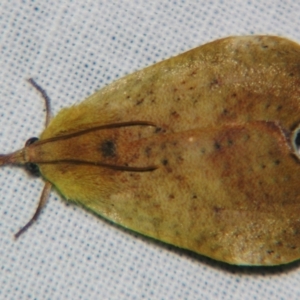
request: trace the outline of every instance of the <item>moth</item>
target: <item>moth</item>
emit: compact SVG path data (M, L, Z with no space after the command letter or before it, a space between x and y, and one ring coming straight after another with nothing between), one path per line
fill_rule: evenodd
M27 141L24 148L13 153L0 156L0 165L24 165L29 171L41 174L46 183L36 212L30 221L18 232L17 237L36 220L53 186L65 199L73 201L104 218L147 236L230 264L243 265L275 265L288 263L300 258L300 95L300 45L285 38L273 36L238 36L217 40L151 66L120 79L98 91L79 104L63 109L52 120L48 109L47 126L39 138L32 138ZM31 79L32 84L40 91L48 103L47 94Z

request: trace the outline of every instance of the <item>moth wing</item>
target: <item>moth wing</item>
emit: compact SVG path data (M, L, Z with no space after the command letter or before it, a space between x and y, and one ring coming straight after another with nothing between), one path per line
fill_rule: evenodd
M42 134L41 139L52 137L104 124L139 120L152 122L168 131L182 131L201 128L209 126L217 126L234 122L245 122L259 120L279 121L284 127L289 129L299 123L300 65L300 45L283 38L271 36L241 36L221 39L196 48L119 79L88 97L85 101L59 112Z
M155 171L140 173L110 170L96 166L92 168L82 165L42 165L41 170L44 176L51 181L66 198L72 199L98 214L120 225L156 239L229 263L247 265L271 265L290 262L300 257L300 186L298 182L300 174L300 165L292 154L290 145L278 123L259 121L242 124L234 124L155 136L130 142L123 151L130 165L149 164L159 166Z
M300 123L299 112L300 46L283 38L267 36L250 36L226 38L207 44L127 76L102 89L78 105L64 110L56 116L41 136L41 140L100 125L138 120L153 122L160 131L143 133L139 138L127 141L130 131L117 144L118 159L111 158L110 162L137 166L158 165L157 171L138 173L118 171L97 166L72 164L40 165L42 174L54 184L66 198L74 200L110 220L149 236L224 261L237 264L276 264L289 262L299 258L299 184L299 159L294 156L290 132ZM69 149L80 149L83 144L76 141Z

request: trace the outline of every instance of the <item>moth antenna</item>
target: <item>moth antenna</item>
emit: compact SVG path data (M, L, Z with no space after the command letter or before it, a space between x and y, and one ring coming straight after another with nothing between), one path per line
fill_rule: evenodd
M25 226L24 226L14 235L16 239L22 234L36 221L39 216L42 209L45 205L49 197L49 195L51 191L52 185L50 182L46 181L45 185L42 192L38 206L33 216L32 217Z
M45 90L39 85L35 82L33 78L29 78L28 81L37 91L41 94L45 101L46 111L46 116L45 127L47 127L52 117L51 114L51 101Z

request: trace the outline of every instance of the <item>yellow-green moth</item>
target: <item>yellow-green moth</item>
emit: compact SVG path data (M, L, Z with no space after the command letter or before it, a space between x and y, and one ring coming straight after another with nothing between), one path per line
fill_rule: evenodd
M272 36L247 36L226 38L209 43L129 75L100 90L79 104L62 110L49 123L38 140L30 139L22 150L6 155L1 155L0 164L21 164L34 171L38 169L46 182L39 206L35 215L19 234L35 220L53 185L67 199L78 203L99 215L125 227L151 237L230 264L247 265L273 265L289 263L300 258L300 126L300 45L286 39Z

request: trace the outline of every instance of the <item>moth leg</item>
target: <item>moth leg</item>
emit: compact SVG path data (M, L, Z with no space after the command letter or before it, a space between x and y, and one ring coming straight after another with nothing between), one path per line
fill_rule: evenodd
M22 234L36 221L39 216L42 209L45 205L49 197L49 195L51 191L52 185L50 182L46 181L44 188L42 192L38 206L34 214L27 224L20 229L15 235L15 238L17 238Z

